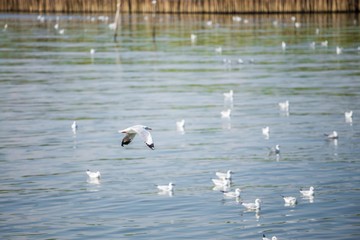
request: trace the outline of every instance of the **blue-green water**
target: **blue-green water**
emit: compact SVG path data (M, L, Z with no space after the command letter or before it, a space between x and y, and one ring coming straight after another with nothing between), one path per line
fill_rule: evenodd
M99 16L67 15L47 15L42 22L37 15L0 14L0 53L0 239L260 239L264 233L269 237L275 235L280 239L359 239L360 163L360 77L360 36L358 15L295 15L302 26L296 29L290 15L240 15L242 22L233 21L231 15L123 15L116 43L108 26L113 17L108 22L99 20ZM224 199L221 192L214 190L211 180L217 171L234 171L232 189L241 188L241 201L252 202L258 197L263 201L260 212L248 212L236 200ZM143 124L151 127L156 150L151 151L138 136L125 148L121 147L122 135L116 131L135 124ZM221 119L220 112L225 109L223 92L234 91L231 119ZM166 184L171 181L176 184L173 196L159 194L154 184ZM86 169L99 170L103 176L99 185L87 182ZM299 189L315 186L315 196L312 200L300 197ZM292 207L285 206L281 195L297 196L298 204ZM268 156L268 148L281 144L280 157ZM324 134L335 130L340 134L337 141L325 141ZM185 133L177 132L175 123L183 118L186 122ZM289 113L280 110L277 102L290 101ZM71 124L75 119L79 126L76 136L71 132ZM353 121L346 121L344 111L354 111ZM262 136L261 128L270 126L269 139ZM190 34L197 34L197 40L191 43ZM336 54L336 45L343 48L342 54ZM281 47L282 40L288 44L285 52ZM328 47L320 46L327 39ZM90 54L90 49L95 49L95 54ZM221 53L214 50L221 46ZM59 29L53 28L58 21ZM314 40L315 48L309 46Z

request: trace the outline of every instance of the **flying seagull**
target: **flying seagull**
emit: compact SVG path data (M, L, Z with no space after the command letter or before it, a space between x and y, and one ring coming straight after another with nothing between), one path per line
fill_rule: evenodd
M122 140L121 146L127 145L131 143L134 138L136 134L139 134L144 141L147 146L153 150L154 150L154 145L150 132L148 131L153 129L143 125L135 125L133 126L119 131L119 133L124 133L126 134L124 138Z

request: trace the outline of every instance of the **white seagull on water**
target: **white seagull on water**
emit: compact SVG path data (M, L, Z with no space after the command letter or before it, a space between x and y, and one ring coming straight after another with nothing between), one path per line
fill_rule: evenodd
M221 113L221 117L224 118L230 118L231 113L231 109L228 109L224 111L219 112Z
M274 147L276 148L271 148L268 155L270 156L274 154L277 155L281 154L280 153L280 145L278 144Z
M305 197L310 197L314 196L314 187L312 186L308 189L310 190L304 190L300 189L300 193Z
M221 191L225 197L234 198L240 198L240 192L241 192L240 188L236 188L235 191Z
M230 186L231 182L229 179L225 178L226 179L212 179L212 183L213 182L215 186L220 187L226 187Z
M296 197L288 196L282 196L283 199L286 205L295 205L297 204L297 200Z
M99 171L95 172L90 172L92 171L88 170L86 172L88 176L91 180L98 179L98 181L101 177L101 175Z
M262 134L266 136L269 136L269 132L270 132L269 126L265 126L267 127L262 128Z
M328 134L324 134L327 138L328 139L338 139L338 135L337 131L333 131L332 133Z
M185 121L183 118L181 121L177 121L176 124L177 131L182 132L184 132L185 128L184 130L185 125Z
M257 198L255 201L255 203L242 203L243 206L248 210L252 210L252 211L256 210L257 211L261 209L261 200Z
M76 122L77 121L73 121L72 125L71 126L73 132L75 135L78 127L78 126Z
M174 189L175 183L174 185L171 181L168 185L156 185L158 190L168 192L172 192Z
M233 101L233 90L231 90L228 92L223 93L224 97L224 101Z
M284 102L279 102L278 104L281 110L286 111L290 110L289 109L289 101L287 100Z
M137 134L139 134L144 141L147 146L153 150L154 150L154 145L150 132L147 130L152 130L152 129L146 126L142 125L135 125L133 126L119 131L119 133L124 133L126 134L122 141L121 146L127 145L130 144L136 135Z
M227 179L231 180L232 176L232 173L234 173L230 170L229 169L226 173L222 172L217 172L215 173L218 178L221 179Z
M348 119L352 118L353 114L353 111L351 111L343 113L345 114L345 118Z

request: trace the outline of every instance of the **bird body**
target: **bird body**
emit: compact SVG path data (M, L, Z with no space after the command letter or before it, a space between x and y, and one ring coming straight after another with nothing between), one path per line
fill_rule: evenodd
M231 109L227 109L227 110L221 112L221 117L224 118L230 118L231 113Z
M122 146L130 144L136 135L137 134L139 134L144 141L147 146L153 150L154 150L154 145L150 132L147 130L152 130L152 129L146 126L142 125L135 125L133 126L119 131L119 133L124 133L126 134L122 141L121 147Z
M270 156L274 154L277 155L281 154L280 153L280 145L278 144L273 148L271 148L268 155Z
M185 121L183 118L181 121L177 121L176 124L177 131L182 132L184 132L185 122Z
M303 196L307 197L311 197L314 196L314 187L312 186L308 189L310 190L300 190L300 192Z
M279 102L278 104L281 110L288 111L289 109L289 101L287 100L284 102Z
M278 237L274 236L270 239L265 236L265 234L263 234L263 236L262 240L277 240L277 238Z
M95 172L90 172L92 171L88 170L86 172L89 178L92 179L100 179L101 177L101 175L99 171Z
M241 192L240 188L236 188L235 191L230 191L232 192L226 191L221 191L225 197L235 198L239 198L240 196L240 192Z
M76 133L78 126L76 122L77 121L73 121L72 125L71 126L73 133Z
M333 131L332 133L328 134L324 134L327 138L328 139L338 139L338 135L337 131Z
M232 176L232 173L234 173L230 170L229 170L225 173L221 172L217 172L215 173L218 178L221 179L227 179L231 180Z
M229 179L212 179L212 183L213 182L215 186L222 187L230 186L231 183Z
M171 181L168 185L156 185L158 190L168 192L170 192L174 190L175 183L174 185Z
M269 126L265 126L267 127L262 128L262 134L265 135L269 135L269 130L270 132Z
M283 50L286 50L286 43L283 41L282 40L281 46Z
M242 204L246 209L251 210L255 210L257 211L261 209L261 201L260 199L256 199L255 202L256 203L242 203Z
M345 114L345 118L352 118L353 114L353 111L351 111L343 113Z
M224 96L224 100L227 100L232 101L233 99L233 90L231 90L228 92L223 93Z
M285 204L292 205L293 205L297 204L297 200L296 197L288 196L282 196L285 202Z
M342 48L341 48L338 46L336 46L336 54L338 55L342 53Z

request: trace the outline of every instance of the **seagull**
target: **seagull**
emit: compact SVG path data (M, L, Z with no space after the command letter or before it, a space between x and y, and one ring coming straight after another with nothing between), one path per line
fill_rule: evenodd
M308 189L310 190L304 190L300 189L300 193L304 196L306 197L310 197L314 196L314 187L312 186Z
M338 55L342 53L342 48L341 48L338 46L336 46L336 54Z
M292 16L291 19L294 23L296 21L296 17L294 16Z
M197 35L193 34L191 34L190 39L191 37L191 42L196 42L197 39Z
M338 135L337 131L333 131L332 133L328 134L324 134L327 138L328 139L338 139Z
M349 119L352 118L353 114L353 111L348 111L350 112L345 112L345 118Z
M96 50L92 48L91 50L90 48L90 54L93 55L94 55L96 51L94 51Z
M122 146L130 144L134 138L136 134L139 134L142 138L147 146L153 150L154 150L154 145L150 132L147 130L152 130L152 129L146 126L142 125L135 125L133 126L119 131L119 133L125 133L126 135L123 139L121 145Z
M221 54L222 52L222 47L221 46L216 48L215 47L215 52Z
M225 187L230 186L231 183L230 180L225 178L226 179L212 179L212 183L213 182L215 186L221 187Z
M58 30L59 28L59 24L57 22L54 26L54 29Z
M221 172L217 172L215 173L218 178L221 179L227 179L231 180L232 176L232 173L234 173L230 170L229 170L225 173Z
M221 191L225 197L234 198L239 198L240 196L240 192L241 192L240 188L236 188L234 192L225 191Z
M326 47L328 46L328 41L326 40L321 42L321 46Z
M281 110L286 111L290 110L289 109L289 101L287 100L284 102L279 102L278 104Z
M286 205L293 205L297 204L297 200L296 197L288 196L282 196L282 197L284 200Z
M231 113L231 109L229 109L225 111L221 111L221 117L224 118L230 118Z
M101 175L99 171L95 172L90 172L92 171L88 170L86 172L90 179L100 179L101 177Z
M177 131L182 132L184 132L185 122L185 121L183 118L181 121L177 121L176 123Z
M312 41L314 42L311 42L309 46L310 46L311 49L315 49L316 47L316 42Z
M300 28L301 27L301 23L299 22L295 22L294 26L297 28Z
M286 43L283 41L282 40L281 46L283 50L286 50Z
M262 133L263 135L268 136L270 131L269 126L265 126L267 127L262 128Z
M228 92L223 93L224 97L224 101L231 101L232 103L233 99L233 90L231 90Z
M168 192L172 192L174 189L175 183L174 185L171 181L168 185L156 185L158 190Z
M114 22L109 24L108 25L109 29L114 30L116 29L116 23Z
M260 206L261 200L257 198L255 201L255 203L242 203L242 204L246 209L251 210L255 210L257 211L261 209L261 204Z
M266 237L264 233L263 236L262 240L277 240L277 237L275 236L274 235L271 239Z
M244 62L240 57L237 61L238 64L243 64Z
M270 156L274 154L279 155L280 153L280 145L278 144L274 147L276 148L271 148L268 155Z
M78 126L76 122L77 121L73 121L72 125L71 126L73 133L75 134L78 128Z

